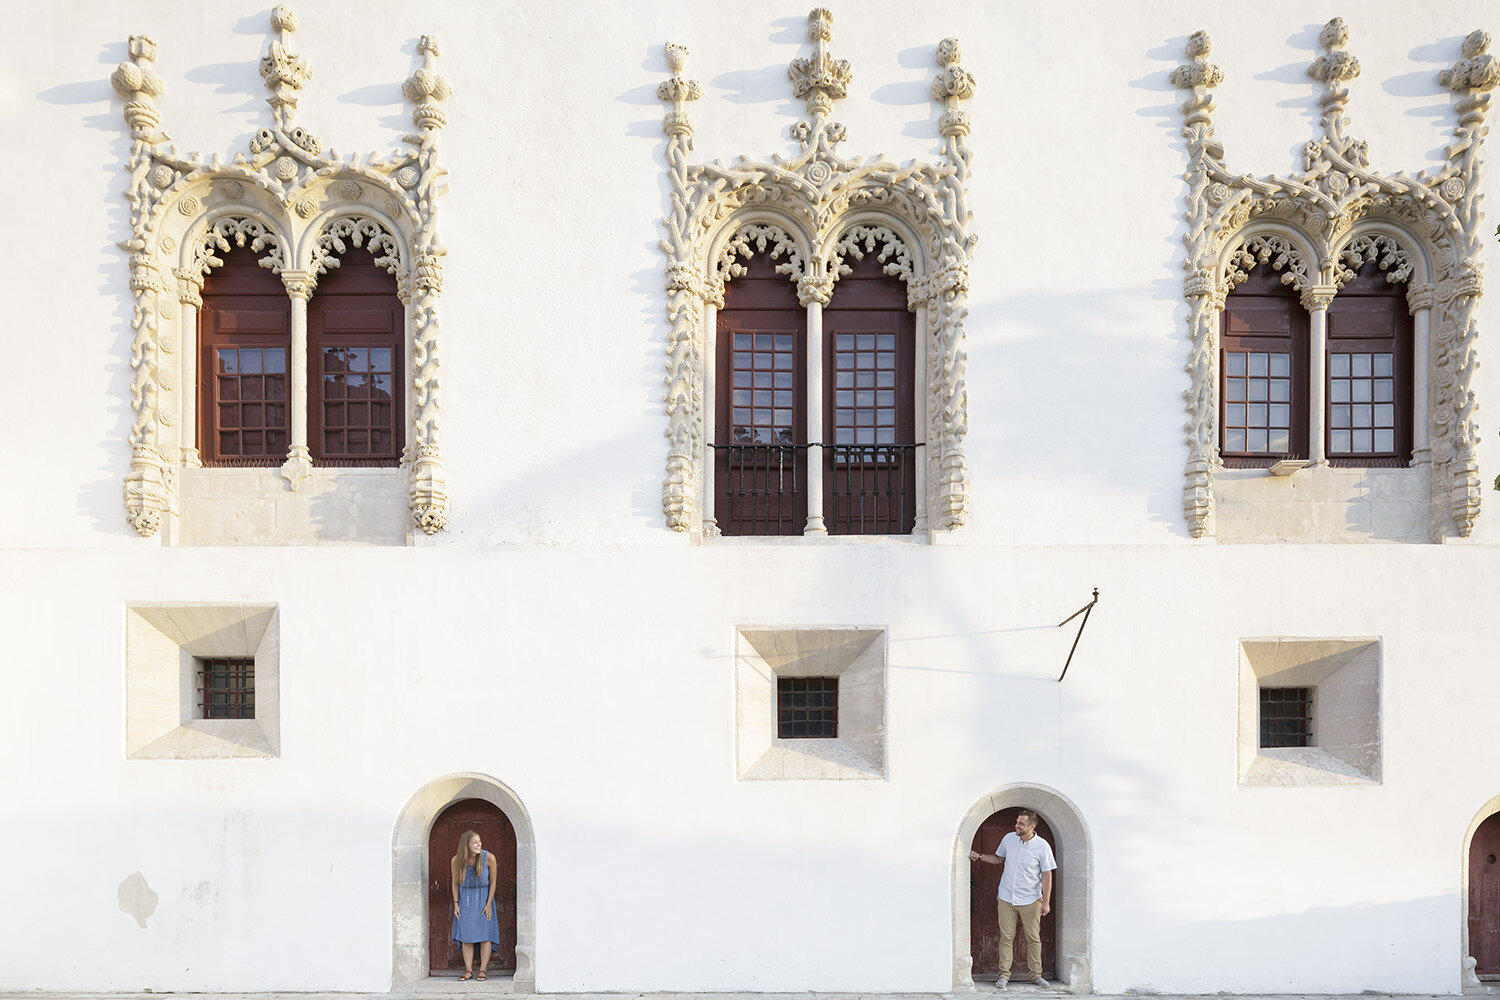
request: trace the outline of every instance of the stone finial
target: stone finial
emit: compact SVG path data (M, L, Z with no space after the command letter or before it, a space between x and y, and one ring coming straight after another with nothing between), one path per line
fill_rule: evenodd
M150 65L157 55L155 41L147 35L131 35L128 44L129 61L120 63L110 78L113 89L128 102L123 112L135 138L144 139L158 126L160 118L153 100L165 90L163 80Z
M692 117L684 110L684 103L702 98L702 88L700 82L686 77L685 73L689 51L686 46L667 42L665 49L668 66L672 74L671 78L659 84L657 94L660 100L672 102L672 109L665 114L663 131L670 136L690 137L693 131Z
M800 57L793 60L789 67L789 76L792 81L794 96L805 101L816 131L824 118L831 113L833 102L845 97L853 75L848 60L836 60L827 52L832 33L832 13L825 8L815 8L808 16L808 38L814 43L815 51L811 57Z
M1309 66L1308 74L1325 85L1325 91L1319 101L1325 109L1336 109L1341 112L1349 91L1341 85L1360 76L1360 65L1358 59L1345 50L1349 39L1349 30L1341 18L1334 18L1325 25L1319 36L1319 41L1326 51Z
M436 36L423 35L418 46L418 52L423 58L423 66L414 72L403 84L403 95L416 106L413 111L413 122L424 133L435 132L447 124L447 117L439 102L446 100L452 95L452 89L447 80L436 72L436 61L441 49Z
M1500 62L1488 50L1491 44L1491 35L1481 30L1476 30L1466 37L1462 46L1463 59L1449 69L1441 71L1439 77L1441 85L1457 93L1487 92L1500 85Z
M1200 30L1189 37L1184 51L1191 61L1174 69L1170 75L1170 82L1179 89L1191 90L1192 94L1183 106L1186 113L1185 125L1190 127L1209 123L1214 105L1211 90L1223 81L1224 75L1220 68L1208 61L1212 48L1211 38L1207 32Z
M298 28L294 12L286 5L279 5L271 12L271 27L276 33L260 63L260 74L273 95L267 100L273 109L278 127L284 130L290 128L295 118L298 93L311 77L310 63L303 56L293 53L290 48L290 35Z
M945 136L956 136L967 135L969 131L968 115L958 107L959 102L972 98L976 88L976 82L973 76L959 64L962 52L957 39L949 37L938 44L937 56L940 72L933 80L931 90L934 99L944 103L945 111L939 123L939 132Z

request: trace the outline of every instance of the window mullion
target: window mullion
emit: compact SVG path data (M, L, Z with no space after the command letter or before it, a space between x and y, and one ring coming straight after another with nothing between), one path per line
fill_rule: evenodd
M822 439L824 426L824 358L823 305L829 291L826 286L804 279L799 291L806 304L807 316L805 345L807 409L806 426L808 442L806 468L807 520L803 535L824 536L828 534L824 518L824 473Z
M287 458L281 472L294 489L311 473L311 458L308 446L308 303L314 287L314 279L307 271L283 271L281 275L291 300L289 378L289 445Z
M1303 305L1309 311L1310 326L1308 364L1308 408L1309 458L1311 466L1327 465L1326 423L1327 419L1327 325L1328 307L1337 289L1330 286L1311 286L1303 292Z

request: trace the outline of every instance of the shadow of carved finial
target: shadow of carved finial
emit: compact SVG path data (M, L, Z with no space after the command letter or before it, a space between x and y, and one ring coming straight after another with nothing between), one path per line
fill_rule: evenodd
M132 35L129 39L128 47L129 61L120 63L110 78L113 89L127 101L124 114L135 138L146 139L159 123L159 113L154 104L153 98L161 95L164 89L163 80L150 65L157 55L155 41L147 35Z
M798 57L789 65L789 76L793 84L793 96L806 101L808 112L815 124L831 112L833 101L845 98L853 74L848 60L834 60L826 48L832 37L832 13L825 8L815 8L808 16L808 36L815 46L815 54L810 57Z
M452 95L452 89L447 80L437 73L436 61L441 49L436 36L423 35L419 43L418 51L423 57L423 66L414 72L403 84L403 95L416 106L413 111L413 123L425 133L435 131L447 124L447 117L439 102L446 100Z
M260 61L260 74L273 95L267 100L273 109L278 127L284 130L289 129L295 118L298 93L311 77L310 65L305 57L292 52L290 48L290 36L297 28L296 16L289 6L279 5L271 12L271 26L276 35L270 43L267 53Z

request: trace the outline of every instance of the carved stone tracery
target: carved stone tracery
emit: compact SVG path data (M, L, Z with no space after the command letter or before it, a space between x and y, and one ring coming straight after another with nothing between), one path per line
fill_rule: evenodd
M853 75L848 62L831 56L832 15L821 7L808 14L808 34L814 53L794 60L788 70L794 95L805 101L808 116L790 129L801 150L795 156L688 164L695 124L684 106L702 96L701 84L684 76L688 49L671 43L665 48L672 77L659 85L658 97L672 105L664 116L671 208L664 222L668 322L666 393L668 456L662 503L667 522L673 530L699 532L711 520L703 494L705 425L710 401L705 398L706 306L722 306L724 282L736 276L748 249L772 254L777 271L796 283L802 304L828 301L837 278L848 271L843 258L875 252L889 274L905 279L912 311L926 310L926 435L929 527L940 530L959 527L966 521L970 490L962 449L968 421L963 344L969 258L978 239L968 232L969 119L958 105L974 94L974 78L961 67L958 42L947 38L938 47L933 96L945 109L939 121L943 159L937 163L845 159L834 148L848 137L844 125L827 120L835 101L845 98ZM915 234L915 244L897 234L901 228ZM769 223L767 213L786 223Z
M111 75L112 86L125 99L124 114L131 131L128 189L131 237L119 245L130 255L132 294L131 463L124 490L127 520L140 535L152 536L176 509L176 466L196 452L173 428L178 414L193 406L189 390L182 393L178 341L190 341L196 331L176 329L174 302L198 305L203 275L223 261L216 253L247 243L265 266L282 275L291 296L305 298L347 245L369 247L379 264L394 274L409 309L412 388L405 463L410 475L409 507L413 526L430 534L445 527L447 502L439 439L438 305L444 249L438 238L438 201L447 188L436 141L448 118L441 105L453 91L436 69L437 39L424 35L417 48L423 63L403 84L417 131L402 138L409 148L386 155L337 154L296 120L298 96L313 75L308 60L291 49L297 19L289 8L278 5L271 14L272 37L259 68L270 94L273 124L254 133L247 150L229 160L181 153L159 130L163 82L152 66L158 51L149 36L131 36L128 57ZM378 219L364 207L351 213L352 203L383 205L385 217Z
M1319 35L1325 51L1309 68L1309 75L1321 83L1322 136L1305 144L1301 173L1260 178L1230 172L1213 126L1214 89L1224 73L1209 61L1211 42L1205 31L1194 34L1187 43L1188 62L1172 72L1172 84L1190 93L1182 105L1188 152L1184 289L1190 312L1186 439L1189 450L1183 496L1184 513L1194 538L1211 533L1214 498L1213 475L1219 468L1216 401L1218 317L1225 295L1257 265L1270 264L1312 304L1323 304L1365 264L1375 260L1391 283L1416 279L1419 255L1430 272L1408 297L1414 308L1432 306L1430 427L1434 518L1436 533L1469 536L1479 512L1476 407L1472 385L1477 337L1476 305L1482 286L1479 174L1491 90L1500 84L1500 63L1489 53L1490 37L1479 30L1464 39L1462 60L1438 75L1440 84L1455 93L1458 121L1443 164L1419 173L1382 174L1370 169L1368 144L1349 135L1347 82L1360 74L1359 60L1346 50L1350 33L1341 19L1333 19ZM1299 233L1312 247L1312 260L1306 257L1278 229Z

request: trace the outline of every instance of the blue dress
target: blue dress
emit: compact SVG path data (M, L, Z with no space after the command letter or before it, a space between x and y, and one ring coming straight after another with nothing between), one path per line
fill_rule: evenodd
M485 851L475 867L465 867L459 890L459 916L455 917L452 924L451 939L454 943L474 943L489 941L498 947L500 942L497 915L498 903L492 903L488 920L482 915L489 892L489 852Z

